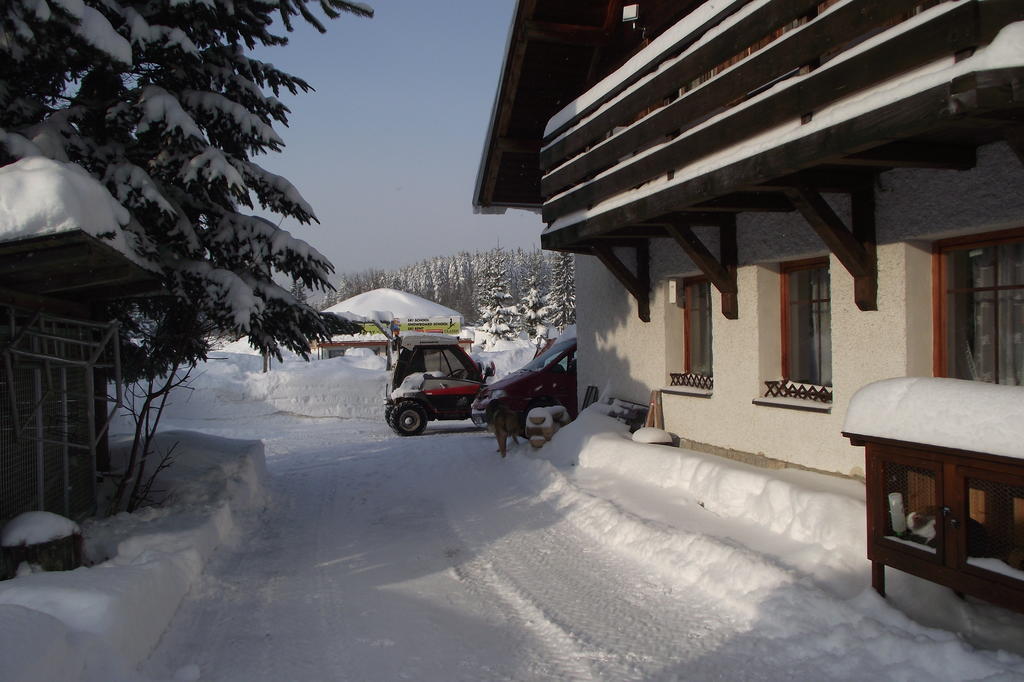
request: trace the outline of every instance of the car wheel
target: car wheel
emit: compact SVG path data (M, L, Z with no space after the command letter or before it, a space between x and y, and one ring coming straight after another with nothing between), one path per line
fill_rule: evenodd
M428 420L426 412L423 407L413 401L399 406L394 410L391 426L399 436L413 436L421 434L424 430Z
M395 429L394 416L395 416L396 406L392 404L385 406L384 416L385 422L393 429Z

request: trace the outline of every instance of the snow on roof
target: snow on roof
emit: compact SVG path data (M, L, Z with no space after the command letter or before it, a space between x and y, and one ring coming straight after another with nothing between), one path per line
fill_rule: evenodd
M972 72L1024 65L1024 21L1004 26L992 42L977 49L973 55L959 61L951 55L890 79L870 89L852 94L814 112L814 118L806 125L798 118L704 157L676 170L669 180L666 176L649 181L636 189L619 193L592 206L560 217L546 228L545 232L555 231L661 192L679 186L738 161L781 146L926 90ZM711 126L743 109L754 106L856 56L899 33L906 32L946 12L955 10L959 5L946 3L930 9L848 50L810 74L796 76L781 82L738 105L712 117L675 138L633 156L582 184L550 198L548 202L580 190L610 174L637 163L671 144L684 143L686 138L698 136ZM632 87L640 87L645 81L641 80ZM730 22L731 18L722 23L722 28ZM839 4L825 11L835 11ZM620 97L631 91L627 89Z
M707 30L703 38L685 50L684 54L707 42L710 36L720 33L765 4L769 0L759 0L748 5L733 17L727 16L738 11L740 3L730 0L708 0L655 39L616 70L560 110L549 120L544 131L545 139L563 128L580 113L589 110L610 94L632 79L639 72L646 70L652 71L640 81L631 86L612 101L617 100L641 86L655 76L663 67L658 64L664 60L666 52L690 34L711 24L721 23ZM607 108L607 103L600 108Z
M897 440L1024 459L1024 387L946 378L895 378L872 383L862 388L852 397L843 428L844 433Z
M415 295L390 288L380 288L351 297L328 308L324 311L343 315L347 313L356 315L366 319L388 319L395 317L407 319L440 316L461 318L462 314L455 310Z
M76 164L35 156L26 158L0 168L0 241L11 241L80 230L97 238L141 265L152 268L143 261L128 244L128 238L122 227L129 223L130 213L109 193L105 187L81 167Z

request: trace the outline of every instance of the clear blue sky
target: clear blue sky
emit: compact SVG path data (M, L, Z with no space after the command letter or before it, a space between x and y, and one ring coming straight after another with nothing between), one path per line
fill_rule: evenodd
M372 268L388 269L433 256L500 246L529 248L538 244L542 223L538 214L512 210L502 216L473 214L471 205L475 181L503 57L514 0L370 0L377 16L369 20L347 15L326 23L327 34L296 24L288 46L258 51L257 57L314 85L316 92L280 98L292 109L289 128L277 127L287 146L284 152L257 160L268 169L291 180L313 207L322 224L307 228L287 220L281 225L331 258L338 272L353 272Z

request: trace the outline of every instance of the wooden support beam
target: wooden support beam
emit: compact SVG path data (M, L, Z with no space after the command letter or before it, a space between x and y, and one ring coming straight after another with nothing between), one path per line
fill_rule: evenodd
M649 268L649 243L645 240L636 244L638 265L636 274L630 271L615 254L610 246L598 245L592 247L593 253L620 282L637 301L639 318L644 322L650 322L650 291Z
M732 291L720 291L723 315L728 319L738 319L738 287L737 280L738 258L738 249L736 215L732 214L724 218L720 228L720 261L732 284Z
M855 279L855 302L861 310L877 310L877 263L874 251L874 212L873 189L862 189L852 193L856 207L853 211L854 229L849 230L817 190L805 185L800 185L786 191L787 196L811 227L821 238L832 252Z
M650 322L651 318L650 313L650 293L651 289L650 264L650 241L645 239L639 242L636 247L636 268L637 278L640 283L642 290L642 296L638 298L638 315L642 322Z
M694 233L685 215L670 218L664 229L677 243L721 294L723 315L728 319L738 319L738 289L736 277L737 253L735 216L730 216L720 223L720 244L721 258L716 258Z
M854 277L854 294L856 303L861 310L877 310L877 286L878 282L877 271L876 238L875 201L873 188L854 192L851 196L851 209L852 231L855 238L863 248L871 270L866 276Z
M914 168L967 170L976 166L976 153L974 148L958 145L904 141L900 141L882 145L868 150L829 160L828 163L843 166L860 166L886 168Z

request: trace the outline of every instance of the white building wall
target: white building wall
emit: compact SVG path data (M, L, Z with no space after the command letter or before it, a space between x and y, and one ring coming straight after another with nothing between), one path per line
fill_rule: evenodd
M715 389L710 397L666 393L663 397L666 428L687 439L719 448L761 455L817 469L862 476L864 454L840 435L847 407L856 390L872 381L895 376L931 376L933 363L932 320L932 244L935 239L960 234L976 233L1024 224L1024 192L1009 192L1009 187L1024 187L1024 168L1003 144L979 149L979 166L971 171L895 171L883 175L876 195L878 228L878 311L860 311L853 301L853 279L834 256L830 256L834 401L829 412L810 412L751 403L765 393L764 381L781 378L780 262L826 254L823 244L797 214L741 214L739 221L739 320L722 317L720 296L713 290L713 353ZM601 399L616 397L646 403L651 390L668 386L670 372L682 371L682 310L668 301L668 278L701 274L672 240L651 240L651 323L640 322L634 300L596 258L577 258L577 307L580 344L580 395L588 385L598 386ZM843 197L826 197L845 220L850 211ZM700 233L714 253L713 230ZM622 250L620 258L631 266L632 251Z
M636 302L623 287L594 256L576 256L578 359L577 370L580 401L587 385L598 386L601 401L610 396L646 404L652 390L661 386L667 375L664 340L666 317L659 313L664 305L661 292L652 292L651 323L639 321ZM667 259L652 248L652 278L655 269L664 270ZM631 269L636 257L630 250L618 250L617 254Z

